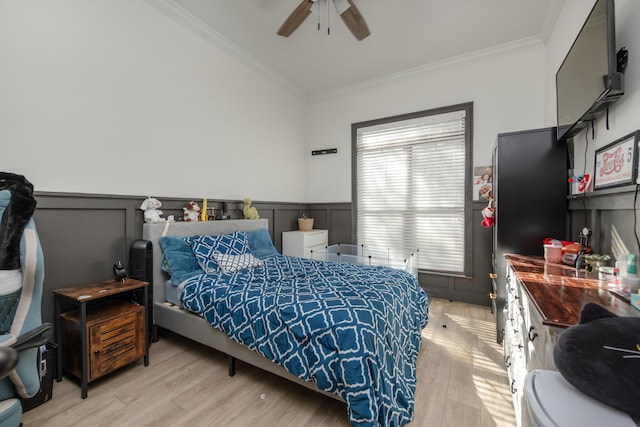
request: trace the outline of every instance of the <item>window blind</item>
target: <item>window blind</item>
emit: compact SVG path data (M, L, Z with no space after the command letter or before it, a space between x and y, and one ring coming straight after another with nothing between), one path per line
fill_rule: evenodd
M465 248L465 165L466 153L465 126L466 110L459 110L358 128L356 135L356 154L357 236L358 244L374 247L388 248L394 258L419 250L419 269L464 274Z

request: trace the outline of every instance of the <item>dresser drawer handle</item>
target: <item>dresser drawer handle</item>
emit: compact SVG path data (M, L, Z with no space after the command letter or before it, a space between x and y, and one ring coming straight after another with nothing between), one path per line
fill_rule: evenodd
M538 335L535 331L535 329L532 325L529 329L528 333L528 337L531 342L533 342L538 336Z
M512 394L514 394L518 391L517 390L515 387L515 380L512 380L511 384L510 385L510 390Z
M507 368L511 366L511 357L512 356L508 355L504 358L505 367L506 366Z
M490 273L489 275L491 279L496 279L498 277L496 273Z

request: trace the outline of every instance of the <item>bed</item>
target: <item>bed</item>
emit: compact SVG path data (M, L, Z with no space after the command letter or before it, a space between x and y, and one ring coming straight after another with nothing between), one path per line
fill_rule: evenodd
M147 224L143 225L143 239L151 241L153 250L153 314L154 324L230 355L230 374L234 374L234 360L238 359L345 402L349 419L353 426L402 426L413 417L413 397L416 381L415 362L421 343L421 331L427 322L428 301L415 276L396 269L327 262L279 255L273 246L265 219Z

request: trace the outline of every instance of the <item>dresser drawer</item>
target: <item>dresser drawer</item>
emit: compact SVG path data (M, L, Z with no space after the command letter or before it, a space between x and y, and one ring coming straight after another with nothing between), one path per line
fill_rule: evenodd
M304 247L323 247L327 246L327 230L318 230L316 231L312 231L304 232Z

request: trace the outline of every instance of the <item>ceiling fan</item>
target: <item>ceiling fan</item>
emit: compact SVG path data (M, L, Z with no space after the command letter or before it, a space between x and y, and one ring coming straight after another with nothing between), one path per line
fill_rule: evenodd
M371 34L364 19L355 5L352 0L325 0L332 1L336 10L348 28L359 42ZM284 37L290 36L305 20L310 14L314 3L316 3L320 0L303 0L289 16L278 30L277 34Z

